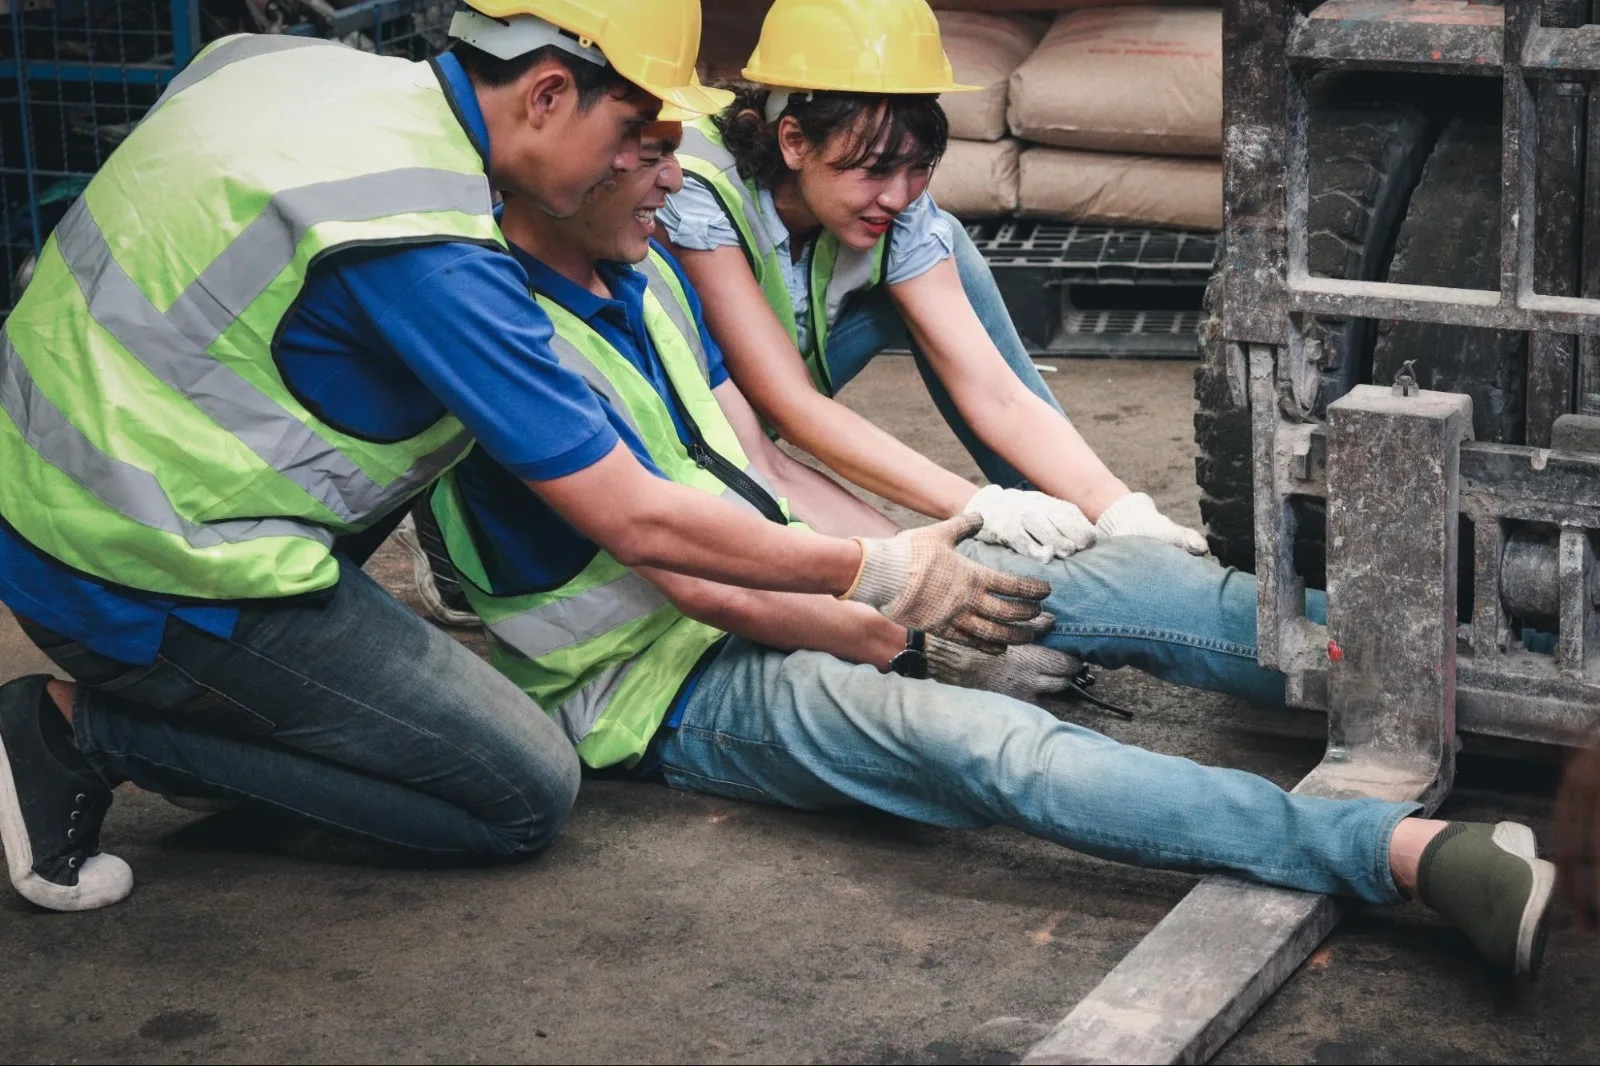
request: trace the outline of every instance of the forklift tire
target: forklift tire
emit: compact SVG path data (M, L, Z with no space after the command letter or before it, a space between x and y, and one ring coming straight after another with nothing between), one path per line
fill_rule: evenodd
M1313 274L1339 279L1372 280L1384 277L1399 223L1432 145L1437 126L1424 112L1407 104L1339 100L1337 90L1315 95L1308 134L1311 161L1308 258ZM1248 397L1240 394L1238 379L1230 386L1221 329L1221 271L1207 288L1205 304L1208 314L1201 331L1202 366L1196 371L1195 398L1196 473L1211 552L1225 565L1251 571L1255 568L1251 429ZM1327 360L1314 417L1322 418L1326 404L1367 378L1373 329L1370 322L1328 318L1319 322ZM1306 501L1300 508L1295 557L1297 571L1312 588L1325 584L1324 516L1321 501Z
M1498 288L1501 202L1500 129L1496 116L1473 117L1453 119L1443 130L1421 176L1400 229L1387 279L1391 282L1490 290ZM1415 360L1418 380L1423 388L1466 393L1472 397L1476 440L1512 444L1523 444L1527 369L1525 333L1429 323L1384 321L1380 326L1373 356L1372 382L1389 384L1404 361Z

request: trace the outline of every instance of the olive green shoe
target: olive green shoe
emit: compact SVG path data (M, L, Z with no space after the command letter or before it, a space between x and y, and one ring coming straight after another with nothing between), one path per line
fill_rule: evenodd
M1422 902L1453 922L1492 963L1531 977L1536 974L1542 961L1556 872L1553 864L1537 857L1533 831L1520 823L1504 822L1496 824L1452 822L1429 843L1419 862L1418 897Z

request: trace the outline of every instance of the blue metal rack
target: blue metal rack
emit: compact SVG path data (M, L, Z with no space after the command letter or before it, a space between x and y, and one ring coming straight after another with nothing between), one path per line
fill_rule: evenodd
M0 0L0 271L0 317L10 309L21 280L51 229L93 174L199 46L198 0Z

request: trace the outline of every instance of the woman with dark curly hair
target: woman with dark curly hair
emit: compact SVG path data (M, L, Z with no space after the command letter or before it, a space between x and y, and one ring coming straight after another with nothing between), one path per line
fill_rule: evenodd
M926 188L947 143L948 127L937 94L958 91L926 0L776 0L744 75L753 83L721 114L689 124L680 154L687 182L660 215L680 262L705 300L708 322L733 377L771 428L857 485L936 519L971 510L986 520L979 538L1042 560L1070 555L1104 537L1139 534L1203 556L1205 538L1161 515L1148 495L1133 492L1103 464L1065 417L1024 348L984 261L958 222L935 205ZM882 350L909 346L940 411L992 484L982 490L913 451L830 397Z

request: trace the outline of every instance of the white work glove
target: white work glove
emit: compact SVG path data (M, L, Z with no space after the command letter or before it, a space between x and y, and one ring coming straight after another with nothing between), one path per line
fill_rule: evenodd
M1196 530L1179 525L1160 513L1149 496L1143 493L1132 493L1118 500L1102 513L1096 527L1100 537L1139 536L1151 538L1175 546L1197 556L1206 555L1208 548L1205 537Z
M928 635L925 647L929 678L948 684L989 691L1037 704L1043 696L1064 692L1083 665L1079 658L1036 644L1010 646L998 655L987 654Z
M863 560L852 587L838 598L868 604L899 624L941 636L947 640L992 652L1001 652L1005 645L1029 643L1054 622L1040 607L1051 588L1045 580L1009 574L980 565L956 552L955 544L975 534L982 522L977 515L963 514L940 523L904 531L890 539L853 538L861 545Z
M979 489L966 504L964 512L981 515L984 525L975 538L981 542L1003 546L1044 564L1054 558L1064 558L1092 546L1096 538L1096 528L1075 505L1041 492L1006 488L991 484Z

